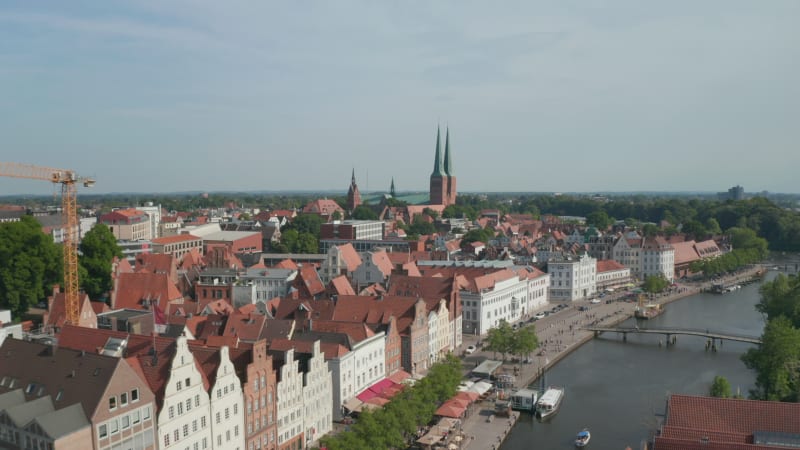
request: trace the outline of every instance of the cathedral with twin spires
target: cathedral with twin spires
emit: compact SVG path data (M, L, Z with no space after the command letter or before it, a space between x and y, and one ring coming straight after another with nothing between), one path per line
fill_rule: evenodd
M449 126L446 131L444 158L442 162L440 131L437 127L436 147L435 154L434 168L430 178L430 199L429 204L434 205L442 205L447 206L455 204L457 192L456 185L456 178L453 171L449 140Z
M446 130L444 149L443 155L442 153L440 130L437 126L434 167L430 177L428 201L406 198L402 200L411 200L408 204L423 204L433 206L442 206L438 210L456 203L457 190L456 179L453 169L453 161L450 148L449 135L449 126ZM350 212L363 203L356 181L354 169L347 195L347 207ZM394 179L392 179L389 196L396 198ZM419 197L417 194L407 197Z

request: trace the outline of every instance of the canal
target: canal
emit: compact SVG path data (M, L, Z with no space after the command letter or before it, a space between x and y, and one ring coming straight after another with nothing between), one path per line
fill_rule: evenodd
M755 375L741 363L740 356L753 345L727 341L715 352L705 351L706 338L678 336L675 347L659 346L661 335L629 335L626 343L615 333L592 340L568 356L547 372L545 383L565 386L566 394L560 412L550 420L541 424L530 415L523 415L500 450L561 449L575 449L573 439L577 432L586 427L592 432L590 448L596 449L623 450L628 446L636 450L657 426L658 416L664 413L666 396L671 393L707 395L714 376L721 375L728 379L735 394L738 389L745 397L754 384ZM764 320L754 307L759 299L759 282L725 295L699 294L668 304L664 313L648 322L638 321L640 327L666 327L705 328L716 331L758 336L763 332ZM630 319L621 326L633 326L637 321ZM775 276L775 272L769 272L768 280Z

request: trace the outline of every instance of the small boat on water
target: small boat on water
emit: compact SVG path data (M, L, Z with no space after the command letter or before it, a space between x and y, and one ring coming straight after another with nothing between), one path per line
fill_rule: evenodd
M536 415L540 420L545 419L555 414L558 410L564 397L565 391L563 387L554 387L550 386L539 399L536 404Z
M590 431L586 428L577 434L575 441L575 446L581 448L587 446L590 440L591 436Z
M653 303L644 304L644 296L640 295L638 304L634 311L634 317L638 319L651 319L659 315L663 312L663 308L659 304Z

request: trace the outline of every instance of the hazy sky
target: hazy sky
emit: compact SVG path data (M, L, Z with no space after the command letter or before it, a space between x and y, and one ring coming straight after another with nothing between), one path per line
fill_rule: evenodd
M387 190L393 175L398 190L426 190L432 166L437 123L450 126L455 171L461 191L537 191L724 190L739 183L748 191L799 192L800 147L800 0L641 1L373 1L96 1L22 1L0 2L0 160L74 169L97 178L96 192L148 192L204 190L347 189L353 167L361 190ZM0 194L52 192L48 183L0 178Z

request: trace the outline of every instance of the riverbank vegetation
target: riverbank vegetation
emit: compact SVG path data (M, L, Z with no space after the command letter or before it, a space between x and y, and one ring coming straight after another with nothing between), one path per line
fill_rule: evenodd
M756 309L767 317L767 322L762 337L762 343L759 347L750 349L742 358L746 366L756 372L756 387L749 393L753 399L794 402L800 402L800 277L780 274L773 281L765 283L760 289L761 299Z
M321 438L320 446L333 450L363 450L401 448L406 448L415 440L417 429L428 424L433 420L435 411L440 404L454 395L461 380L461 361L450 353L443 362L434 364L430 369L427 376L418 381L413 386L408 386L383 407L375 410L367 410L360 413L356 421L348 430L336 435L331 435Z

